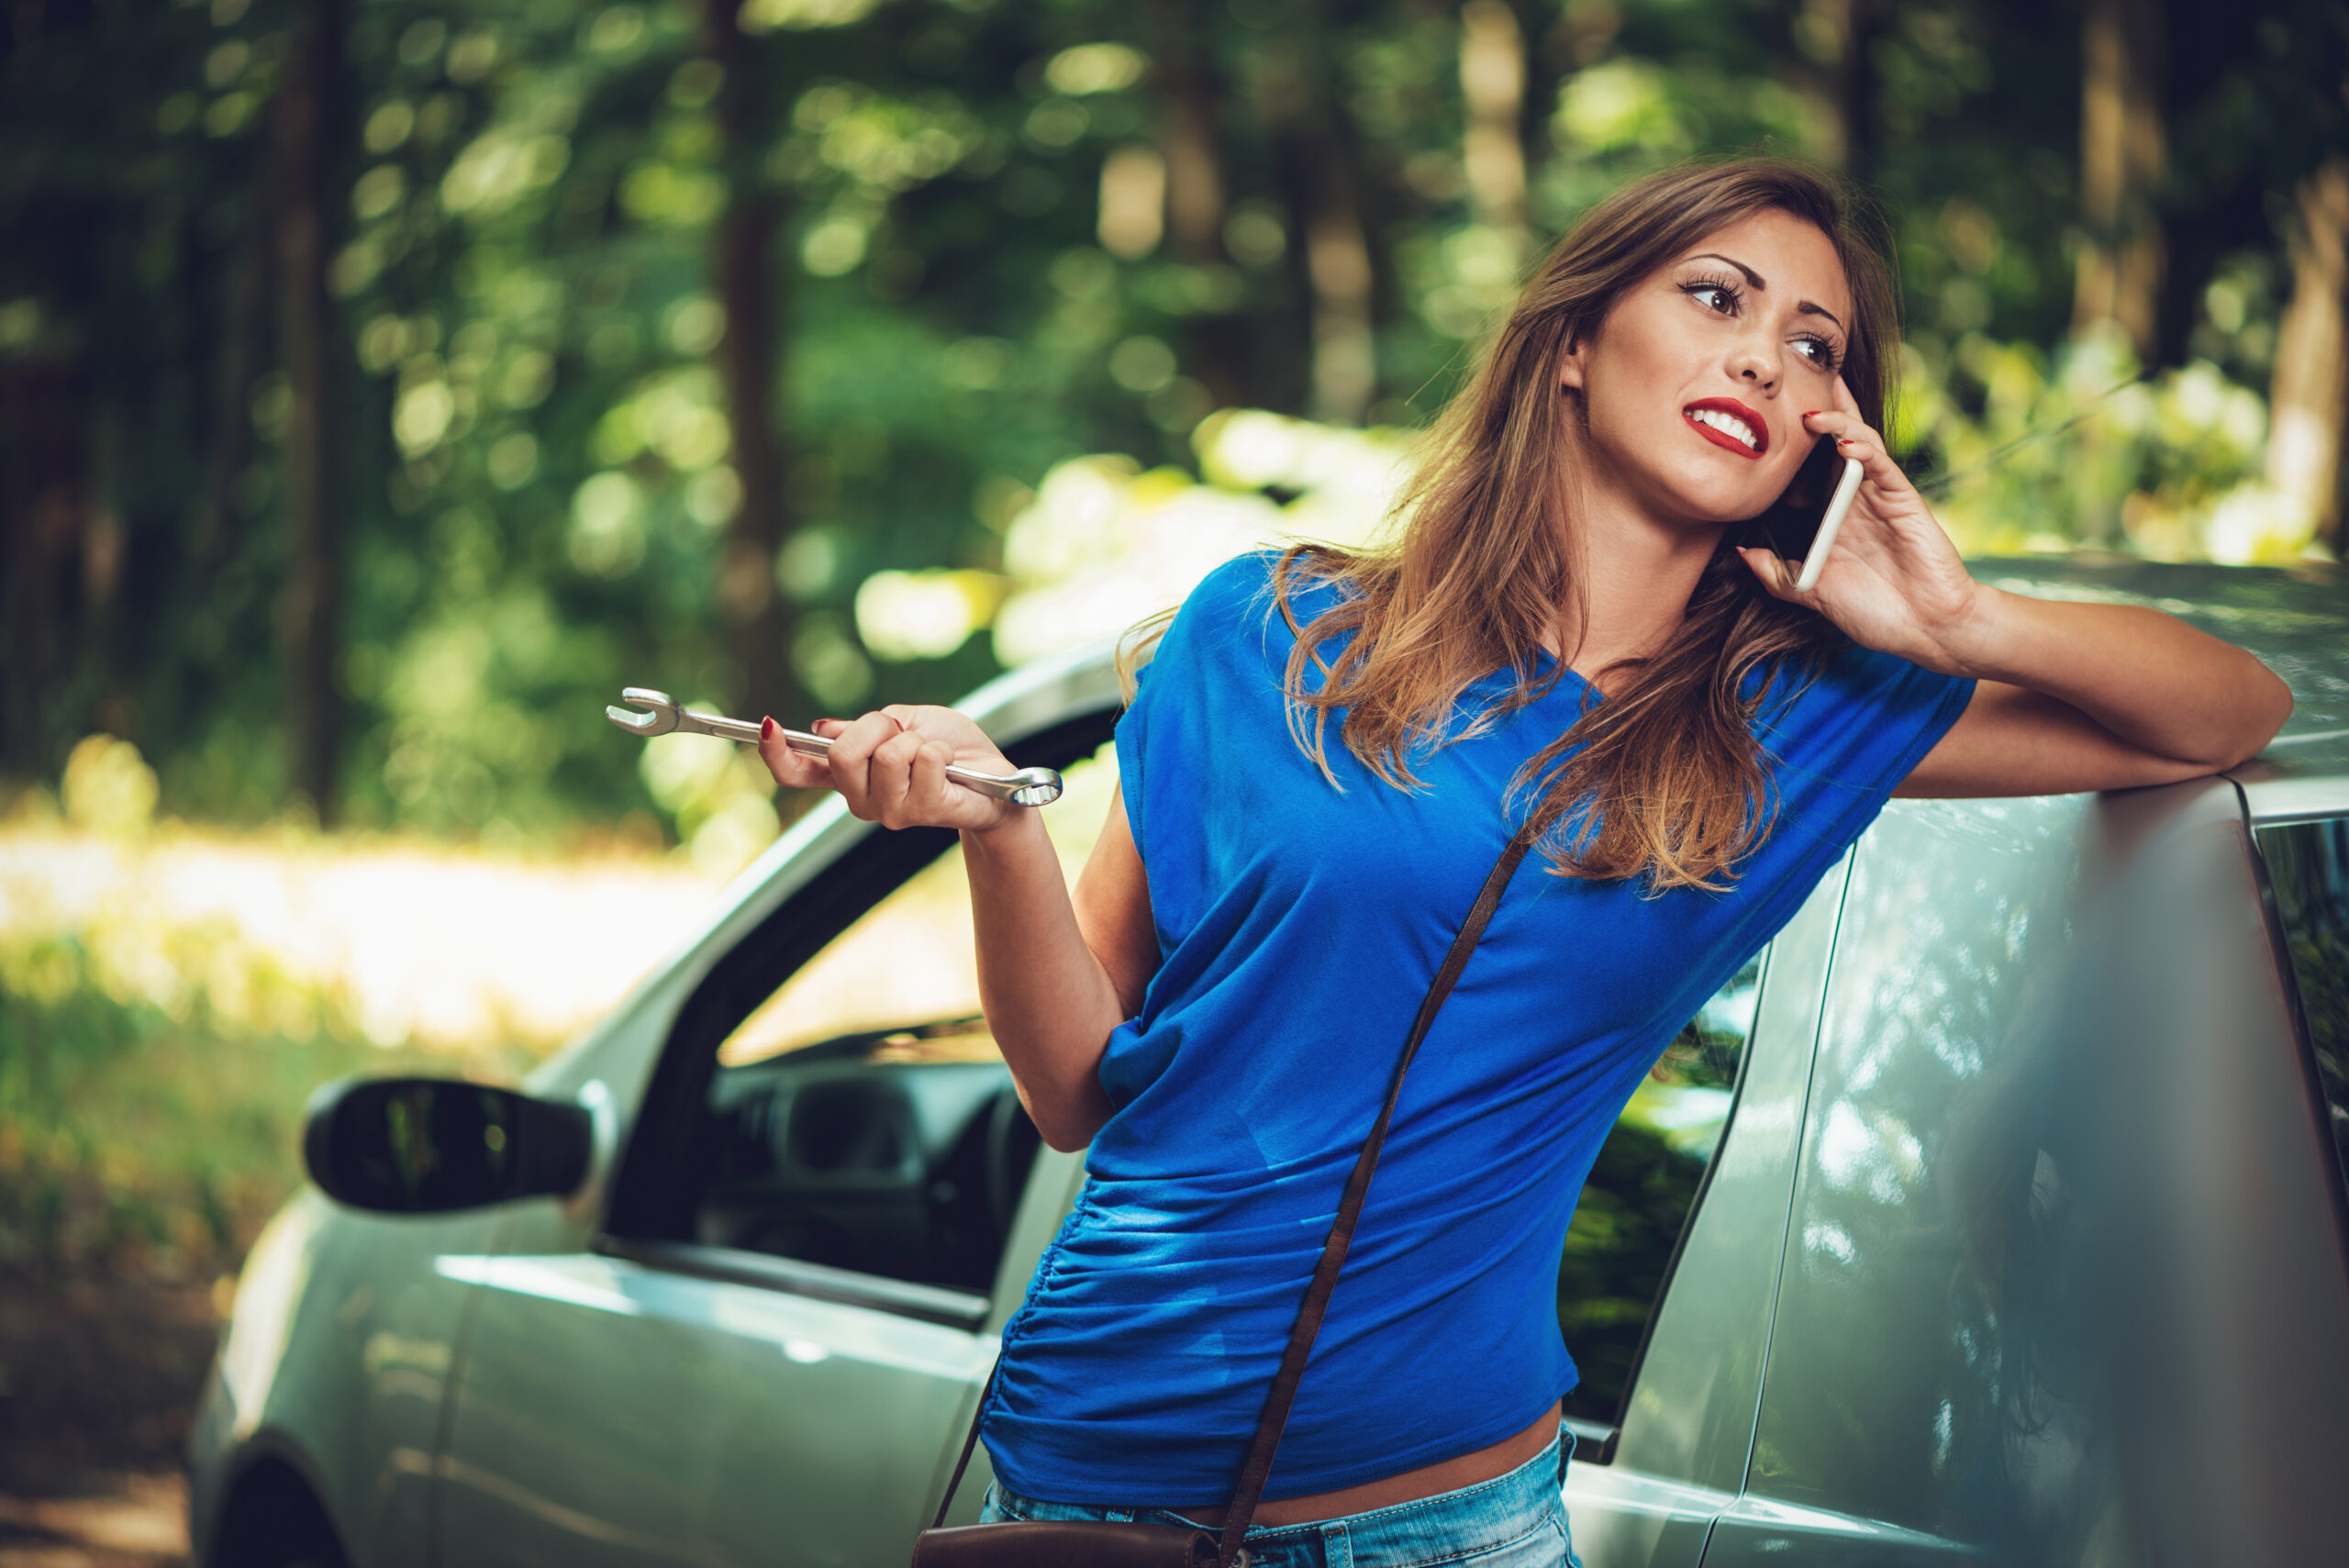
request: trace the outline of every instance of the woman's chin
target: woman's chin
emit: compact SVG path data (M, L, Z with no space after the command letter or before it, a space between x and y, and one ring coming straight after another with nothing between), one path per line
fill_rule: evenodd
M1722 529L1742 527L1768 509L1769 501L1743 495L1727 496L1715 493L1681 497L1681 505L1674 509L1677 524L1686 530L1718 534Z
M1690 527L1716 528L1750 520L1768 509L1777 494L1752 482L1745 473L1733 476L1701 473L1668 476L1653 496L1662 511Z

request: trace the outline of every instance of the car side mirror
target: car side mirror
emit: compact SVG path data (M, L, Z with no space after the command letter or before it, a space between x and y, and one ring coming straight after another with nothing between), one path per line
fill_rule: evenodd
M459 1211L526 1196L567 1195L578 1187L589 1171L594 1135L591 1114L585 1107L539 1100L512 1090L462 1082L419 1078L353 1079L329 1084L313 1095L306 1115L302 1151L310 1175L328 1196L350 1207L383 1213L409 1214Z

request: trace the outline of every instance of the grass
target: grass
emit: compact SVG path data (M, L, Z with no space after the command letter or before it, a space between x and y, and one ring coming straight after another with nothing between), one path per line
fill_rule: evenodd
M254 1029L220 1016L200 991L175 1008L115 995L92 973L91 954L74 933L53 932L0 948L0 1262L40 1273L150 1273L167 1278L204 1278L233 1268L258 1228L299 1180L299 1118L309 1093L320 1083L355 1070L450 1070L447 1058L374 1046L309 995L268 998L294 1027Z

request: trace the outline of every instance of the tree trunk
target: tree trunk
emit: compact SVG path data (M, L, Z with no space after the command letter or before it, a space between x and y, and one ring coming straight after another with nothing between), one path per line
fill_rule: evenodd
M2083 88L2081 123L2081 214L2085 230L2077 261L2074 328L2082 330L2108 321L2117 325L2133 344L2142 363L2154 359L2165 244L2154 200L2167 166L2161 104L2166 39L2162 0L2087 0L2083 19Z
M1525 239L1526 162L1521 129L1527 68L1524 40L1515 15L1503 0L1468 0L1462 9L1462 41L1459 69L1466 121L1464 143L1464 167L1476 221L1509 235L1516 240L1521 261Z
M0 775L21 780L39 778L50 767L61 722L56 705L72 662L89 508L88 424L94 400L91 371L82 354L17 365L0 372L0 656L7 675L0 684Z
M1302 237L1302 272L1310 300L1310 373L1308 412L1315 419L1345 424L1361 423L1375 390L1376 372L1372 317L1374 271L1353 154L1342 129L1319 6L1298 4L1291 9L1292 25L1275 64L1266 71L1268 110L1293 232Z
M1375 389L1376 371L1372 314L1373 266L1352 170L1344 165L1341 154L1330 162L1305 227L1307 260L1314 295L1310 416L1319 421L1350 425L1361 424Z
M1876 17L1868 0L1798 0L1784 13L1796 61L1795 86L1810 111L1816 159L1860 182L1867 179L1875 149L1871 99L1873 88L1866 55Z
M343 111L351 97L343 82L348 0L305 0L298 12L283 84L273 108L276 152L283 186L276 225L281 348L292 397L284 450L284 499L291 566L282 607L290 787L307 799L321 823L331 822L336 812L340 715L336 682L344 562L339 457L344 436L338 407L338 354L341 335L328 282L335 205L332 182Z
M1170 251L1178 261L1202 267L1225 265L1222 236L1230 200L1220 149L1218 105L1223 88L1212 68L1202 59L1189 0L1152 0L1146 13L1160 97L1160 147L1165 168L1164 199L1165 227ZM1235 317L1201 315L1191 318L1183 357L1186 373L1204 384L1217 406L1230 406L1247 396L1247 331Z
M2289 248L2293 269L2293 289L2281 321L2272 382L2267 476L2270 485L2299 503L2315 521L2319 538L2339 553L2349 542L2343 527L2343 441L2349 413L2349 155L2335 152L2298 187L2298 226Z
M1161 94L1161 141L1167 170L1165 195L1170 248L1178 259L1198 265L1219 261L1228 197L1218 143L1217 85L1213 74L1199 59L1187 0L1152 0L1148 14L1152 46L1158 58L1157 80Z
M788 525L783 484L784 445L777 428L774 395L782 368L776 336L782 281L774 264L774 239L783 217L781 204L760 168L764 105L750 40L740 27L740 0L707 0L706 48L724 74L716 105L729 187L729 203L718 224L711 262L712 282L725 314L725 330L716 351L731 428L731 452L741 496L720 562L717 597L737 674L733 693L742 710L793 721L797 691L788 665L788 611L775 583L774 567Z
M275 216L266 165L262 166L250 194L245 236L236 252L206 484L189 555L199 577L206 577L233 553L239 517L238 493L243 474L252 457L251 402L265 360L268 345L272 268L270 240Z

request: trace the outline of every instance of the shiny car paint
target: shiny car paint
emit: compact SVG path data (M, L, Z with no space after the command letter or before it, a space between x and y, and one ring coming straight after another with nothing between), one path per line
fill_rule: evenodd
M1584 1423L1564 1491L1586 1565L1778 1562L2317 1561L2335 1554L2322 1500L2349 1445L2349 1278L2341 1187L2263 906L2248 824L2349 814L2349 622L2339 581L2270 571L1985 562L1981 575L2032 593L2159 604L2262 652L2294 685L2300 707L2283 739L2233 777L2104 796L1894 804L1771 946L1731 1119L1683 1238L1619 1427ZM1081 1156L1042 1153L1021 1196L992 1290L963 1292L612 1235L613 1202L673 1122L662 1062L735 951L856 862L873 831L830 802L809 815L730 888L715 920L527 1086L598 1112L596 1166L574 1195L435 1218L377 1218L298 1195L255 1246L191 1444L195 1535L204 1562L252 1533L227 1527L293 1482L319 1503L350 1563L897 1563L938 1497L1001 1327L1082 1179ZM1095 648L1004 677L964 706L1008 743L1115 706L1107 651ZM983 1450L952 1514L972 1520L986 1479Z

